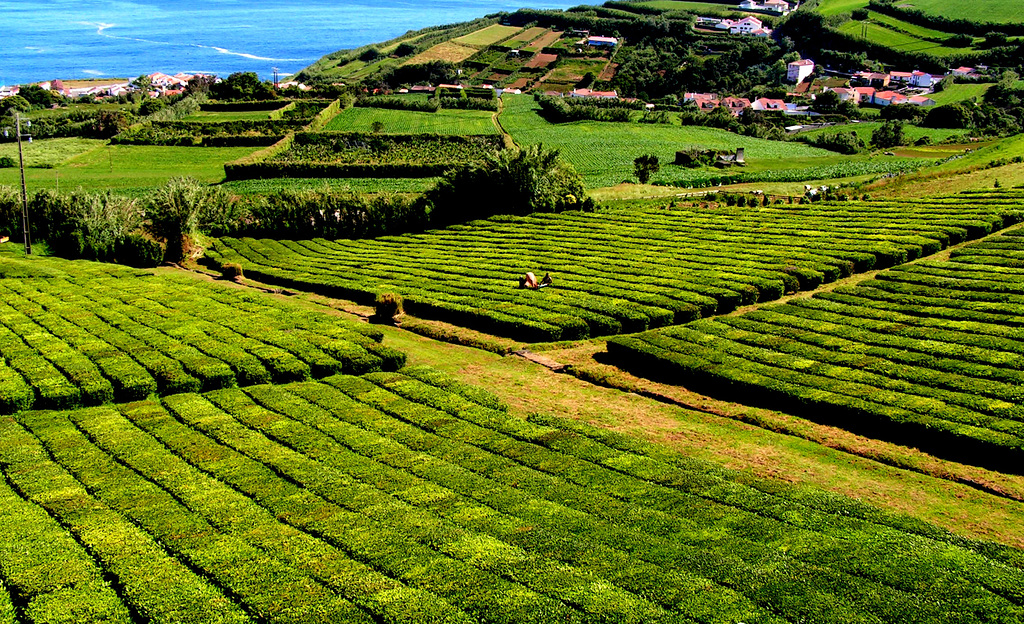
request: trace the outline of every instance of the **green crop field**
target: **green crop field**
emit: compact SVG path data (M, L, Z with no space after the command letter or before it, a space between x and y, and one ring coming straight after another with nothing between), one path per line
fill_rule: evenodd
M868 7L868 0L819 0L815 10L823 15L828 16L851 12L855 10Z
M695 147L728 150L744 147L747 161L772 160L779 162L794 158L835 158L834 153L796 142L782 142L746 137L716 128L659 124L584 121L556 124L547 121L539 115L540 107L532 97L524 96L503 97L504 109L500 116L501 124L518 145L541 143L548 147L558 147L563 155L583 175L587 187L611 186L633 177L633 160L641 155L651 153L657 155L663 163L673 163L676 151ZM654 181L671 181L680 169L676 167L663 167L662 172L654 177Z
M980 100L988 90L995 83L965 84L954 84L950 85L940 92L933 93L928 96L936 101L936 105L944 105L976 98Z
M967 609L973 621L1014 621L1023 617L1024 560L1014 550L970 540L842 498L751 478L612 434L547 417L513 418L480 391L460 393L427 369L409 369L408 374L380 373L274 386L264 385L63 412L31 411L0 420L0 550L5 586L36 620L131 622L138 612L157 622L489 622L666 623L700 621L783 623L810 620L929 622L959 620Z
M699 15L707 14L716 15L728 13L736 13L740 12L735 3L727 2L706 2L698 0L694 1L680 0L643 0L642 6L669 11L685 11L695 13Z
M881 272L876 279L736 316L700 321L683 327L612 339L608 350L632 367L650 367L664 376L698 391L762 397L792 412L829 414L830 420L840 426L896 437L942 456L1018 472L1024 449L1024 415L1020 361L1024 361L1021 306L1024 301L1024 231L1018 229L954 251L949 261L925 261Z
M121 193L140 193L163 185L171 178L189 176L205 182L217 182L224 179L224 163L236 160L253 152L258 148L242 147L229 148L101 145L70 159L51 169L26 169L26 177L30 192L40 188L55 188L59 183L60 189L111 190ZM0 169L0 184L11 186L19 184L18 169ZM26 146L26 157L31 146Z
M433 232L368 240L290 241L222 238L207 253L214 261L238 263L249 277L280 285L369 302L379 292L401 293L409 312L527 341L560 340L639 331L730 311L738 306L777 299L787 292L810 289L852 273L893 265L939 251L950 243L984 234L1020 217L1019 194L967 201L960 197L918 202L912 205L880 204L775 205L761 208L719 206L713 213L699 209L672 209L662 204L599 212L497 218ZM537 291L518 289L516 279L527 271L553 274L555 286Z
M363 372L397 367L402 361L397 354L377 344L370 333L362 326L319 315L304 314L302 310L221 287L212 287L184 278L157 277L144 272L121 271L105 277L81 278L76 262L66 261L7 258L0 257L0 346L4 359L0 364L0 414L30 408L63 408L142 399L157 391L168 394L237 385L307 379L342 372Z
M951 19L964 19L970 21L997 23L1019 23L1024 22L1024 5L1014 0L974 0L970 2L963 2L959 0L912 0L907 5L928 14L938 15Z
M469 46L485 47L497 43L514 35L522 31L522 28L509 26L505 26L498 24L494 24L457 38L452 41Z
M946 32L929 28L905 21L892 16L874 11L869 11L868 16L870 20L903 32L913 36L925 39L934 39L943 41L951 37L953 33Z
M268 120L272 111L199 111L184 118L181 121L216 122L240 121L251 120Z
M22 150L26 167L55 167L74 157L98 148L105 144L104 140L74 138L59 138L34 141L31 143L23 142ZM0 157L6 156L11 158L17 163L19 158L17 143L0 143Z
M370 132L374 123L380 121L383 125L382 133L408 134L433 133L451 135L464 135L497 134L498 130L493 121L493 113L488 111L443 109L433 112L408 111L378 108L354 107L342 111L327 124L326 131Z
M866 21L851 20L842 24L838 30L842 33L856 37L863 37L870 42L883 45L899 51L920 53L942 57L944 56L959 55L975 50L969 47L961 48L944 46L943 44L922 39L906 33L894 30L882 24Z

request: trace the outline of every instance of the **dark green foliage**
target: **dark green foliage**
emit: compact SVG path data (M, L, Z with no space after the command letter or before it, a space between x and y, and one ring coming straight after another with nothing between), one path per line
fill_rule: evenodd
M143 101L139 108L139 114L143 116L147 116L162 110L166 107L166 103L163 99L157 98L148 98Z
M840 132L821 134L806 141L813 146L845 154L855 154L866 146L863 140L859 138L856 132Z
M441 226L501 214L522 215L537 212L560 212L566 210L579 210L590 206L590 200L586 197L581 178L570 165L560 159L558 150L545 150L539 144L516 150L505 150L496 157L489 158L484 164L456 171L445 177L426 196L432 206L431 223Z
M185 259L192 249L192 238L198 233L200 223L204 215L218 215L224 212L229 202L225 193L219 189L212 188L189 178L176 178L160 189L148 200L146 211L148 219L147 230L158 239L164 241L166 248L165 259L170 262L179 262Z
M19 166L15 159L9 156L2 156L0 159L0 168L13 168Z
M872 132L871 144L875 147L880 148L887 148L899 146L905 144L905 138L903 128L903 123L900 121L885 121L881 126Z
M658 156L651 154L638 156L634 161L634 168L635 174L641 184L646 184L654 174L660 170L660 162Z
M225 100L270 100L278 97L269 83L260 81L256 73L252 72L235 72L221 82L209 85L209 93L214 99Z

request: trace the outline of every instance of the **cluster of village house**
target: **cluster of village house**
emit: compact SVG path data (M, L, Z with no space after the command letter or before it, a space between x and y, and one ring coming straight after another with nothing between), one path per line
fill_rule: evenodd
M927 96L933 86L945 76L919 71L892 71L887 73L861 72L853 75L850 79L865 86L825 88L838 94L841 102L851 100L859 105L863 104L881 106L908 104L919 106L934 106L937 101ZM776 110L791 114L807 114L807 107L777 99L762 98L752 101L746 98L727 97L722 98L712 93L684 93L684 102L694 102L701 111L710 111L722 106L738 117L746 109L761 111ZM814 73L815 66L812 60L803 59L787 64L787 81L798 84ZM951 71L952 76L975 77L979 75L975 68L960 67ZM918 94L897 92L893 89L920 90Z
M71 88L65 85L63 81L59 79L38 84L42 89L55 91L66 97L74 99L85 96L91 96L97 99L112 98L140 91L133 81L116 80L111 82L97 81L90 81L89 85ZM150 84L148 95L153 98L170 96L179 94L183 92L191 79L200 74L178 73L174 75L170 75L160 72L155 72L148 75ZM0 99L19 94L20 86L0 86ZM304 90L309 88L296 82L278 83L277 88L285 88L289 86L296 86Z

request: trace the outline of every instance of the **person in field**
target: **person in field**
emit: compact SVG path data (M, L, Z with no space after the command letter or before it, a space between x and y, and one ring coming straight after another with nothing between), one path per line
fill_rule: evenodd
M527 272L525 275L519 278L519 288L539 289L552 285L552 280L549 273L546 273L544 277L538 282L535 276L532 272Z

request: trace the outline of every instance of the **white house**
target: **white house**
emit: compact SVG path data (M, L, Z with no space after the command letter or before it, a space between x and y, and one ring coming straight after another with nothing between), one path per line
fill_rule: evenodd
M935 106L937 102L933 99L923 95L916 95L918 96L913 96L908 99L908 103L913 104L919 106Z
M751 16L747 16L733 24L729 29L731 34L750 35L765 33L770 34L771 30L763 28L761 20Z
M783 100L764 98L760 98L751 103L751 107L753 110L764 111L776 110L777 111L785 111L787 108L786 104Z
M814 72L815 66L814 62L808 59L803 59L788 63L787 70L787 77L788 81L797 84L801 83Z
M784 15L788 14L791 9L790 4L785 0L765 0L762 2L758 0L743 0L739 5L739 10L750 11L761 11Z
M936 82L935 77L928 73L916 70L911 74L910 85L921 88L929 88Z
M587 41L587 45L598 47L596 46L614 47L618 44L618 40L616 37L596 36L590 36Z

